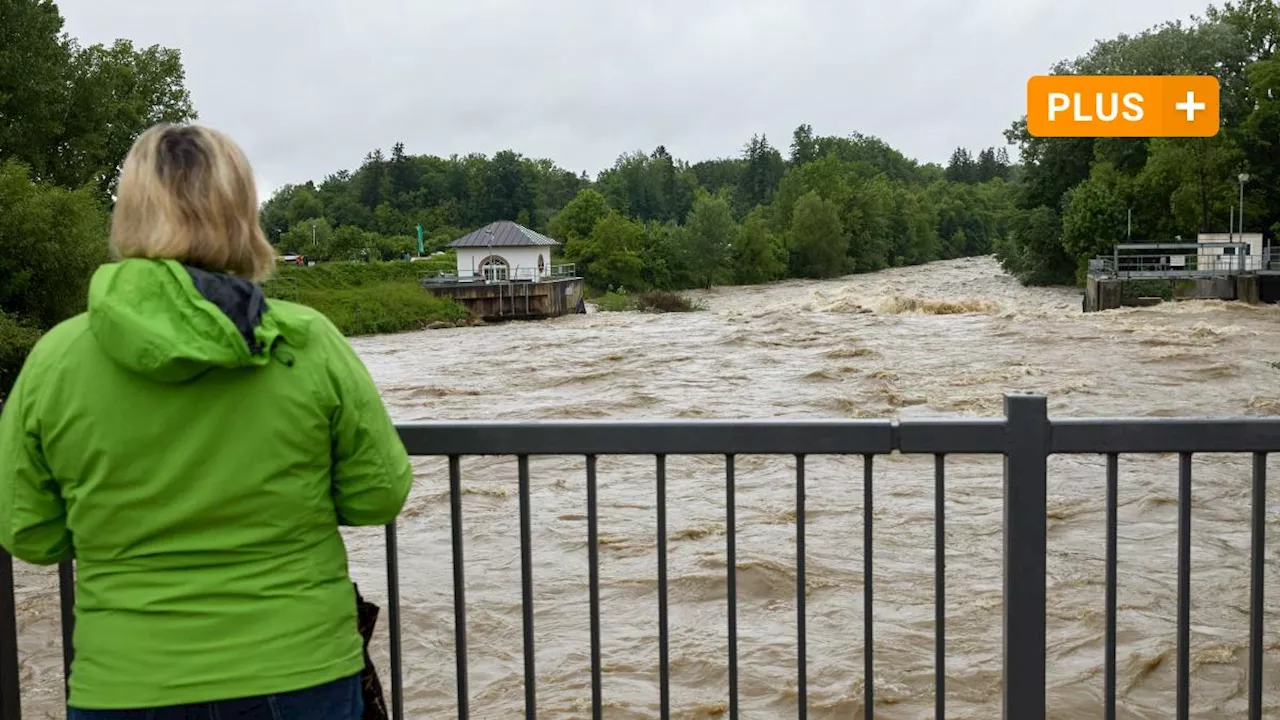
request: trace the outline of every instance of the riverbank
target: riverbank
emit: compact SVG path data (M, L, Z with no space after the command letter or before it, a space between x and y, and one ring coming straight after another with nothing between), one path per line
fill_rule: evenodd
M304 267L281 266L273 278L263 284L268 296L305 304L323 313L347 336L395 333L467 322L467 311L451 300L432 296L421 289L419 282L424 273L440 268L442 262L424 261L420 262L333 262ZM453 259L446 256L448 271L453 269Z

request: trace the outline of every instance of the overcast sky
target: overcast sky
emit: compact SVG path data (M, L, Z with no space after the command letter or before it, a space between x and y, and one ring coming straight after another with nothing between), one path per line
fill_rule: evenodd
M874 134L921 161L945 162L953 148L1003 144L1002 131L1024 112L1026 79L1061 59L1080 55L1098 40L1204 11L1205 0L184 0L58 0L69 33L90 44L123 37L182 49L189 87L202 122L231 133L253 160L263 197L281 184L321 178L339 168L355 169L367 151L402 140L411 154L491 153L507 148L594 175L624 152L665 145L675 156L693 161L737 154L752 133L765 133L785 154L793 128L807 122L822 135Z

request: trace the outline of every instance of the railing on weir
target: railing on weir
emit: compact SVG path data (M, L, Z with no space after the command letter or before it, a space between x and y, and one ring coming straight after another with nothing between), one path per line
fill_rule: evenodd
M1116 652L1118 465L1121 454L1178 454L1176 718L1188 719L1190 708L1191 534L1192 458L1197 453L1251 453L1252 483L1248 677L1248 718L1262 719L1266 468L1268 453L1280 452L1280 418L1216 419L1050 419L1044 396L1012 394L1005 399L1005 417L990 419L784 421L674 421L450 422L401 425L400 434L411 455L448 458L456 664L456 717L469 718L466 570L464 561L461 458L465 456L516 456L518 475L525 718L537 717L529 459L534 456L584 456L589 568L591 695L592 718L603 717L597 470L599 456L648 456L654 458L659 658L658 691L662 719L671 717L669 664L666 459L673 456L721 456L725 461L728 718L739 718L735 471L736 455L792 456L795 462L797 718L808 717L805 553L807 456L849 456L863 459L864 668L865 718L875 713L872 512L875 457L896 453L933 456L935 488L935 714L945 719L946 666L944 512L948 455L1003 455L1003 717L1012 720L1043 720L1046 716L1046 595L1048 458L1052 455L1102 454L1106 459L1104 707L1107 719L1116 717ZM0 564L0 720L20 719L18 660L12 559L5 553ZM398 720L404 716L396 528L386 527L392 716ZM60 569L65 671L70 672L74 569L66 563Z
M442 271L425 274L420 282L423 286L438 284L473 283L544 282L577 278L576 264L552 265L539 273L535 268L516 267L508 273L503 273L497 276L488 276L478 271L467 271L451 273Z
M1262 255L1228 255L1211 253L1173 254L1157 254L1125 255L1093 258L1089 262L1089 273L1095 276L1125 279L1165 279L1223 277L1234 275L1280 269L1275 264L1280 258L1274 254Z

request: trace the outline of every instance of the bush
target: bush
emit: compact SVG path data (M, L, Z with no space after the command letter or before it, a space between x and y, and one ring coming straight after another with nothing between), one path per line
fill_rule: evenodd
M703 305L688 298L678 293L661 291L641 293L636 296L633 302L633 307L637 310L647 312L689 312L705 309Z
M29 352L41 335L40 331L0 312L0 398L6 396L14 383Z
M607 312L625 312L633 309L631 298L623 291L611 291L596 299L596 304L600 311Z
M106 211L89 189L70 190L33 181L25 167L15 162L4 162L0 167L0 310L28 320L40 327L49 328L85 309L88 283L93 271L109 258L107 241L109 220Z
M605 312L618 312L633 311L665 313L670 312L691 312L705 309L704 305L675 292L659 291L646 292L631 296L624 291L612 291L596 299L597 308Z

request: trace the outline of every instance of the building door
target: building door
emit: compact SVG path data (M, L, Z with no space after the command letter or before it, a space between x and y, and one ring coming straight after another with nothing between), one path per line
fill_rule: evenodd
M509 266L505 259L498 256L489 256L482 261L480 265L481 274L486 282L506 282L509 278Z

